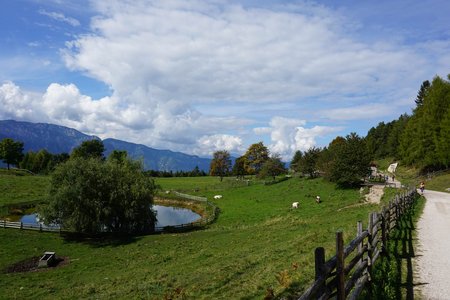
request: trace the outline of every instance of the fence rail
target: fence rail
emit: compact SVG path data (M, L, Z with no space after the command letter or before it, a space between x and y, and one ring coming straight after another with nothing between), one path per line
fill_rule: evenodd
M208 201L206 197L200 197L176 192L172 192L178 196L192 201L196 201L200 202L204 205L209 206L210 212L207 217L202 217L198 220L193 222L184 224L155 227L154 232L158 233L169 232L176 232L185 231L202 227L212 223L217 217L219 209L212 203ZM63 229L59 226L48 226L41 224L28 223L18 222L12 222L5 220L0 220L0 227L5 228L11 228L25 230L32 230L44 232L57 232L61 233Z
M412 206L416 198L417 193L415 189L410 189L408 192L398 195L386 206L379 212L373 212L369 214L368 226L364 231L361 220L357 224L357 236L346 246L344 246L343 237L343 233L340 231L336 233L336 254L326 262L325 259L325 251L323 247L319 247L315 249L315 281L303 294L298 300L315 299L322 299L335 298L339 300L344 299L357 299L363 290L367 283L371 281L373 266L380 256L386 253L390 232L396 227L400 219Z
M54 226L50 227L42 224L38 224L19 222L12 222L5 220L0 220L0 227L7 228L12 228L26 230L34 230L44 232L60 232L61 228L58 226Z
M205 197L196 196L182 193L175 191L173 191L171 192L178 196L182 198L198 201L205 202L207 202L207 198Z

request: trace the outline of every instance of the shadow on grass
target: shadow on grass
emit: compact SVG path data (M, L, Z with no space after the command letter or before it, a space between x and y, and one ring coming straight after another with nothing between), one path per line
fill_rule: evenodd
M414 206L400 221L395 229L391 232L387 247L387 252L381 259L381 261L375 264L372 286L367 289L363 294L361 299L414 299L414 292L416 287L428 283L415 283L414 279L413 258L417 256L415 253L413 234L415 230L415 225L421 210L416 203Z
M115 233L115 234L110 233L106 234L89 235L85 234L64 232L66 233L61 233L61 235L65 241L71 243L81 243L86 244L93 247L101 247L110 246L114 247L119 246L131 244L136 242L140 240L143 236L135 236L128 234Z

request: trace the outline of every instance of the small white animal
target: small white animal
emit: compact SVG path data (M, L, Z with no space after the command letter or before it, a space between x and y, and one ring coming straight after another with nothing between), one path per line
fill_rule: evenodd
M299 202L293 202L292 204L292 208L293 208L297 209L298 207Z
M222 195L216 195L215 194L214 199L221 199L222 197Z

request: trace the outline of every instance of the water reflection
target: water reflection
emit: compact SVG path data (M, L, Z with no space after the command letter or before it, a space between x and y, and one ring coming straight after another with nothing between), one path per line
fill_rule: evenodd
M200 219L201 216L189 209L176 207L156 205L154 205L153 208L157 213L157 218L156 227L172 226L190 223Z
M189 209L169 206L154 205L153 209L157 214L157 221L155 225L156 227L173 226L190 223L196 221L201 218L201 216ZM25 223L38 225L43 223L39 219L38 214L35 213L31 214L23 215L19 221ZM49 227L56 227L53 225Z

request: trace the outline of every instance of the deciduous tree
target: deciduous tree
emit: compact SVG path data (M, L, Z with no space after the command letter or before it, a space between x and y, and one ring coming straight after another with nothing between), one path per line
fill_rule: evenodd
M4 138L0 143L0 160L1 158L5 164L6 162L8 170L10 169L10 165L18 165L21 160L22 160L23 156L23 148L24 144L22 142L18 141L14 141L13 139L9 138Z
M260 178L272 177L274 181L275 180L276 176L286 173L286 169L284 164L281 160L281 157L277 154L273 154L269 159L264 162L258 176Z
M252 144L248 149L244 156L245 158L245 168L247 173L250 174L258 174L261 169L263 164L269 159L269 151L265 145L264 146L263 142L259 142L259 143Z
M225 150L221 150L223 151L218 151L214 152L212 162L211 160L210 167L210 175L213 176L218 176L220 177L220 181L222 181L224 176L226 176L230 173L231 169L231 161L229 152Z
M243 156L240 157L235 160L234 166L233 164L232 174L238 178L243 178L245 174L246 176L245 165L245 157Z

